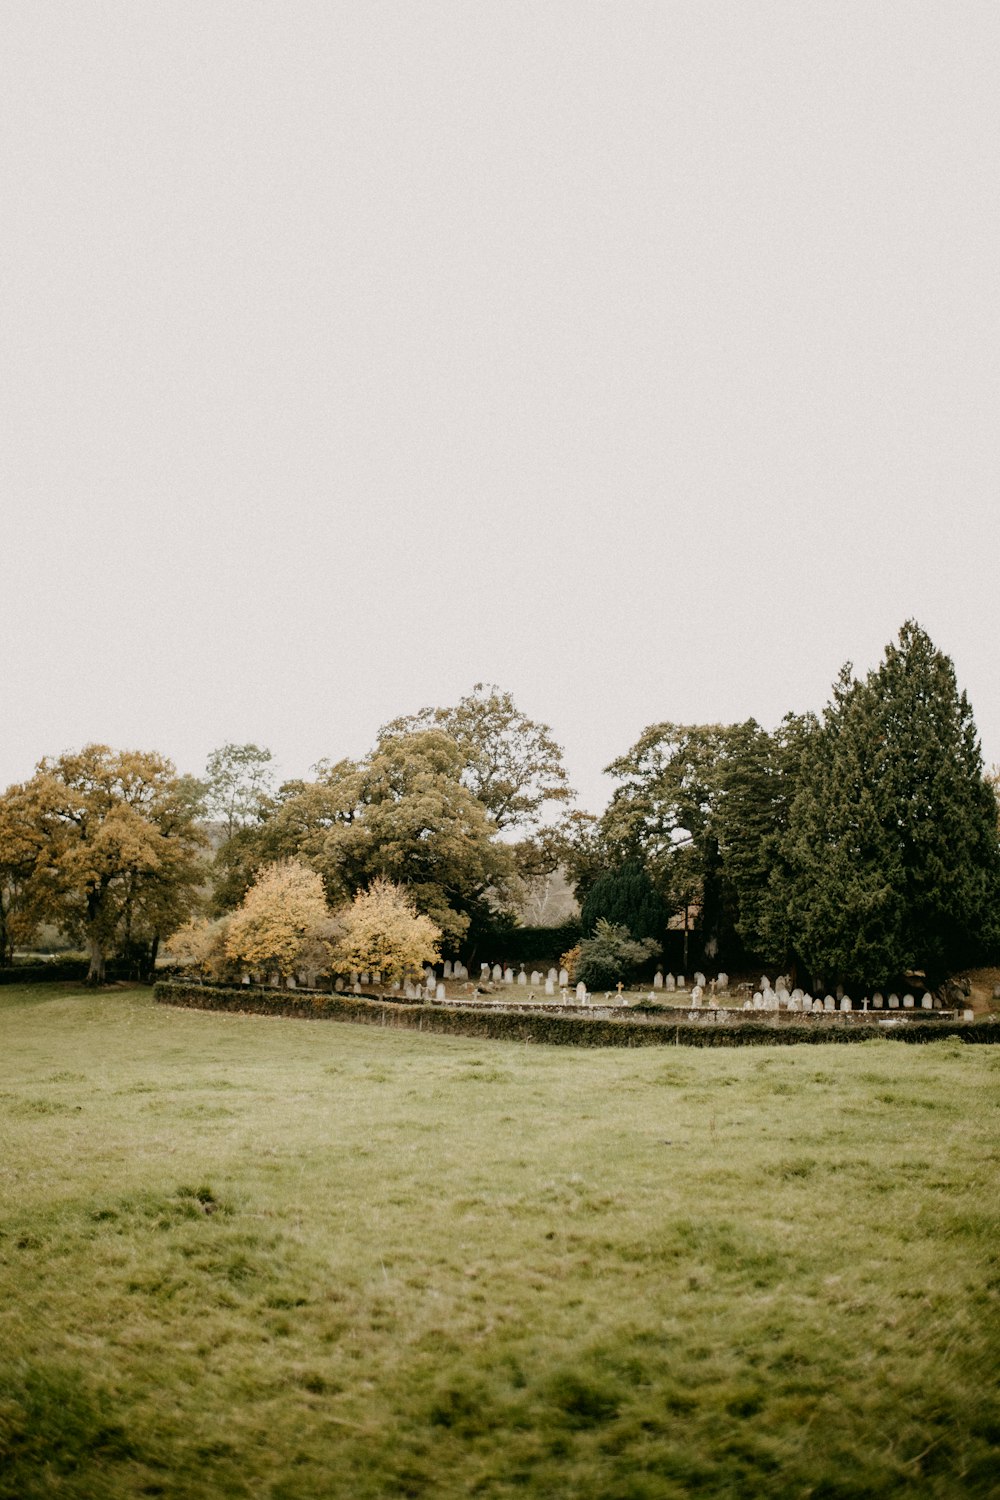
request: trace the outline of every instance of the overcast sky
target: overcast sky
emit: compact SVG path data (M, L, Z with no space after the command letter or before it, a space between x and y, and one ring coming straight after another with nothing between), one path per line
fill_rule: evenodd
M972 701L987 763L1000 760L1000 631L997 624L1000 476L1000 9L995 0L732 3L374 0L6 1L0 25L0 787L30 775L37 758L92 741L161 751L192 773L225 740L269 745L285 775L303 775L318 758L364 754L384 720L495 680L556 733L583 806L600 811L612 787L600 770L652 721L730 721L823 707L842 662L869 669L909 615L949 654Z

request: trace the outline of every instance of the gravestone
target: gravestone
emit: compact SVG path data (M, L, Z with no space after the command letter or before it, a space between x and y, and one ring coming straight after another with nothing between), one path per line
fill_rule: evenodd
M490 967L487 962L483 961L481 964L481 976L487 976L490 971Z
M550 967L547 973L547 979L551 980L553 984L557 983L559 978L558 972L555 967Z
M585 1003L587 999L587 992L585 984L581 981L576 985L576 994L577 1002L581 1004Z
M539 986L542 982L542 977L539 971L532 971L530 978L530 982L532 986Z
M398 993L401 988L401 982L398 978L393 980L391 985L391 989L394 993Z
M742 1009L745 1011L751 1011L753 1008L752 1003L750 998L748 998L744 1001Z
M841 997L840 1004L840 1012L850 1012L852 1009L852 1002L850 997L845 994Z
M436 986L435 995L436 1000L440 1002L446 999L446 991L443 983L439 982Z
M802 1002L801 991L796 991L789 997L788 1004L789 1011L799 1012Z
M759 984L759 990L762 994L771 988L771 982L768 976L765 975L761 977Z
M492 971L492 978L495 983L500 983L503 977L503 972L499 964L494 964Z
M551 977L547 977L545 981L545 994L548 996L554 996L555 990L555 985L553 980Z
M662 970L658 969L654 975L653 984L654 990L658 990L662 989L664 981Z
M760 1011L764 1009L764 999L762 991L756 991L752 998L752 1008L756 1011Z
M924 994L921 998L921 1006L923 1009L930 1010L933 1008L933 1000L931 994Z
M664 987L667 992L674 992L676 987L676 981L673 973L669 973L665 976L664 983Z
M910 993L906 993L903 997L903 1008L908 1009L914 1008L915 1004L914 996Z
M891 993L888 1002L888 1008L893 1009L899 1009L899 997L895 993Z
M677 990L684 990L686 986L685 976L682 974L677 976Z
M412 984L408 979L405 984L404 995L407 1000L412 1000L416 997L416 993Z
M882 992L876 991L872 998L872 1006L876 1009L882 1009L884 1005L884 998Z
M503 981L507 984L512 984L514 979L513 971L508 965L503 972Z
M704 991L707 983L705 976L701 971L696 971L694 978L694 985Z
M521 968L517 977L517 984L522 987L527 985L527 976L523 968Z
M359 982L356 982L353 987L353 992L356 996L361 994L361 987Z
M358 971L351 971L350 976L350 983L352 987L359 983L360 976Z
M362 972L360 979L360 983L365 986L370 985L370 976L368 972Z
M834 1012L836 1008L836 1002L834 996L827 994L824 998L824 1008L826 1012Z
M703 989L696 983L691 992L691 1006L699 1009L702 1003Z
M334 985L334 989L336 993L343 993L345 985L344 984L344 980L342 976L338 976Z
M802 996L801 1006L803 1013L811 1013L813 1009L813 1001L812 996L807 993Z
M780 994L787 993L787 982L784 975L779 975L775 983L775 993Z
M448 979L452 977L453 971L453 966L451 961L446 959L443 964L443 978Z
M569 977L568 972L564 967L559 969L558 980L561 987L567 987L569 984Z
M963 1021L974 1021L974 1011L968 1008L964 1008L962 1014Z
M720 972L717 979L717 987L720 992L724 992L728 990L729 986L729 978L728 974L724 972Z
M296 989L296 980L294 976L289 976L286 981L286 987L290 989Z

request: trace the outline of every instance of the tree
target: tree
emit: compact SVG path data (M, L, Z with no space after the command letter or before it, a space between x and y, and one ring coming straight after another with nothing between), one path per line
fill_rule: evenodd
M213 920L202 917L193 917L169 937L166 947L169 959L176 963L195 970L202 978L221 980L229 976L232 964L226 952L226 943L230 922L228 915Z
M849 665L841 672L819 731L809 741L784 843L788 864L785 892L794 940L813 972L869 986L917 969L936 982L983 951L996 934L1000 872L995 797L984 775L975 724L966 695L958 691L953 664L914 621L907 621L881 663L862 682L854 679Z
M530 719L516 707L512 695L494 684L480 683L453 708L424 708L412 716L397 718L380 730L380 745L395 737L427 729L441 729L457 743L463 757L462 781L483 806L497 830L535 828L547 803L564 801L572 796L562 758L562 751L553 738L548 725Z
M239 829L258 822L270 803L273 791L272 752L253 743L240 744L228 743L210 753L206 766L205 785L205 809L208 817L219 823L226 841L231 840Z
M634 746L605 769L620 782L601 821L602 842L618 862L641 861L672 912L684 910L686 925L691 907L700 906L703 937L718 943L723 924L722 874L713 816L719 785L719 771L729 746L733 727L718 725L682 725L666 722L648 726Z
M293 860L284 860L262 870L229 922L224 941L226 957L250 970L276 971L283 977L290 977L303 968L323 968L329 959L329 943L337 932L325 899L322 880L316 872Z
M386 984L411 979L421 972L424 965L438 963L441 931L427 916L420 914L402 885L377 877L366 890L358 892L349 908L341 913L342 932L333 949L333 968L342 974L354 971L378 972Z
M42 846L42 833L38 826L34 798L24 785L12 785L0 798L0 967L12 962L15 948L25 946L31 941L41 915L38 905L37 892L31 880Z
M494 899L499 900L514 866L510 850L498 840L487 811L462 782L463 756L455 741L438 729L384 737L366 760L320 764L316 783L292 783L281 791L275 813L261 827L254 842L262 858L297 857L321 873L331 903L339 906L379 877L404 884L417 907L439 927L446 941L454 947L468 929L472 914Z
M791 806L799 788L804 754L818 726L814 715L787 715L773 733L766 732L752 719L734 727L718 768L717 791L713 801L713 831L717 839L722 876L721 888L729 919L746 952L784 971L795 967L795 954L787 902L789 869L785 848Z
M621 982L626 985L634 976L643 963L660 953L660 945L653 939L635 940L624 925L611 923L599 917L592 936L579 942L573 975L590 989L610 988Z
M151 962L160 934L176 926L193 908L202 871L198 857L205 841L196 821L198 810L197 783L177 775L171 762L153 752L119 752L102 745L88 745L82 751L40 761L34 778L15 790L19 818L36 842L29 872L24 875L24 899L38 917L48 919L85 944L89 957L88 984L103 983L108 953L141 941Z
M632 937L662 941L668 914L662 897L654 886L641 862L632 860L602 874L595 882L581 906L581 927L585 935L593 934L598 920L603 919L613 925L626 927Z

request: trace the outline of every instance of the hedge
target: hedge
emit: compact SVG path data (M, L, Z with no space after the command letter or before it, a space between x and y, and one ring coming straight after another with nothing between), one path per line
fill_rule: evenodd
M956 1035L964 1043L1000 1043L1000 1025L991 1020L976 1022L939 1021L907 1022L891 1027L815 1026L799 1023L780 1027L754 1020L713 1025L595 1018L471 1010L428 1004L409 1004L318 992L309 993L181 983L157 982L153 990L154 1000L163 1004L224 1012L345 1021L367 1025L552 1045L636 1047L672 1045L715 1047L833 1043L843 1044L881 1037L912 1043L925 1043Z
M491 967L496 963L508 964L515 968L521 965L558 965L561 956L576 944L582 934L579 920L572 920L557 926L517 927L480 933L477 938L475 953L465 955L469 968L478 974L479 962L488 961Z
M16 964L0 968L0 984L27 984L60 981L85 982L90 967L87 959L27 964ZM134 966L115 961L106 963L106 977L108 981L134 977Z

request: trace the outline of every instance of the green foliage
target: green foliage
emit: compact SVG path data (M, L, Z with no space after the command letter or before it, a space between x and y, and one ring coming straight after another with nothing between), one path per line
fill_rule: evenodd
M555 926L527 926L487 927L478 935L475 951L471 956L472 962L479 958L493 962L508 963L512 965L546 964L558 966L560 954L576 943L580 935L580 923L574 920Z
M819 731L808 739L783 847L788 865L780 880L794 942L812 971L870 987L908 970L924 970L935 982L979 956L996 933L1000 880L995 801L985 777L969 702L957 688L953 666L914 622L907 622L880 665L859 682L844 668Z
M260 821L265 814L273 794L272 752L253 743L240 744L228 743L209 754L204 782L206 814L221 825L225 840L231 839L238 829Z
M640 939L653 939L658 943L662 942L668 914L662 897L654 886L642 864L637 860L631 860L601 875L595 882L581 905L580 927L583 933L592 935L599 919L627 928L631 936Z
M627 927L597 918L592 936L581 941L578 947L578 957L575 964L575 979L584 983L588 989L610 989L620 982L627 984L646 961L660 953L660 946L655 938L637 939L632 937Z

